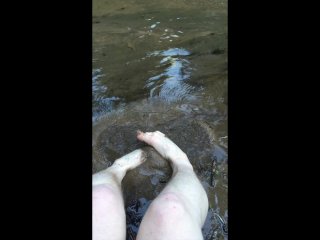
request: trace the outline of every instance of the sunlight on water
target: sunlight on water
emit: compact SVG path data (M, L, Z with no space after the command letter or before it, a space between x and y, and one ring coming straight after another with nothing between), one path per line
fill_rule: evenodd
M160 69L165 67L164 71L157 75L150 77L146 82L145 88L150 89L149 98L160 96L158 97L162 98L167 101L181 100L185 98L193 98L196 96L191 96L191 93L196 89L185 82L190 78L192 70L190 62L182 57L190 55L190 52L185 49L176 48L172 48L167 50L161 51L156 51L147 55L150 57L155 56L153 57L159 56L163 57L159 63L156 67Z
M109 112L114 108L116 103L117 103L121 100L120 98L115 96L107 97L105 94L108 89L108 87L104 85L99 82L99 79L105 76L105 74L102 74L102 70L103 69L99 68L97 69L93 69L92 74L92 99L93 105L92 112L93 110L92 119L93 121L97 120L97 118L107 112Z

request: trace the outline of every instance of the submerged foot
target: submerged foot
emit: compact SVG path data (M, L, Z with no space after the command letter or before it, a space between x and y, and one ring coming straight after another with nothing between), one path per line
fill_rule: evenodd
M142 131L137 131L137 138L141 141L143 141L148 144L154 147L160 154L163 157L169 160L173 165L174 166L182 166L193 169L192 168L192 166L188 159L186 154L173 142L162 133L160 131L150 132L143 133Z

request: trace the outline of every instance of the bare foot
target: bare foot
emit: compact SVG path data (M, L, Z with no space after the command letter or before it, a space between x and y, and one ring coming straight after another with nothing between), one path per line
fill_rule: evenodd
M137 138L141 141L143 141L148 144L154 147L160 154L163 157L169 160L173 165L173 167L178 166L182 166L193 169L192 168L192 166L188 159L186 154L173 142L162 133L160 131L150 132L143 133L143 132L138 130L137 133Z
M116 190L121 184L121 182L125 175L127 171L133 169L141 164L145 161L146 161L146 154L142 149L138 149L114 161L114 163L109 167L93 175L92 182L93 186L95 186L103 184L108 184L108 186L113 186L113 188L116 184Z
M112 165L111 167L114 168L120 169L125 172L127 171L135 168L141 164L146 160L146 154L143 150L139 149L137 149L128 154L127 154L116 160L115 161Z

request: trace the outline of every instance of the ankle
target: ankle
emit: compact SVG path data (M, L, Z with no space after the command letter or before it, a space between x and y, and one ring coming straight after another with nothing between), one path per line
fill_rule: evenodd
M115 180L119 183L121 183L122 180L126 174L127 170L122 166L115 164L114 164L107 169L106 170L112 177Z

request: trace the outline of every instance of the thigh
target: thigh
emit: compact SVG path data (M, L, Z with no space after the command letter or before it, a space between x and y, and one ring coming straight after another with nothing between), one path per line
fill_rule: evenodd
M121 193L110 187L103 185L93 186L92 199L92 240L108 240L112 239L117 240L125 240L126 230L125 212L122 198Z

